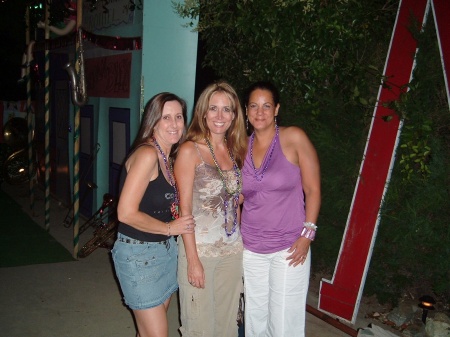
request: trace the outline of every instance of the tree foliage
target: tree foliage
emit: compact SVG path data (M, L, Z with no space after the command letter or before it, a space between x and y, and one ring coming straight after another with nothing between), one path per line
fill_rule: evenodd
M198 30L202 39L206 42L207 52L204 65L213 68L218 76L227 79L240 90L255 80L269 79L276 83L284 94L283 103L289 108L294 107L297 112L319 113L324 96L340 94L344 97L360 96L358 87L366 85L363 75L371 68L377 69L379 61L372 52L373 42L380 38L385 42L396 7L396 1L360 1L338 0L333 1L305 0L260 0L256 1L242 0L219 0L186 1L183 5L175 6L183 17L192 18L199 16ZM359 103L368 104L367 99L362 98Z
M218 77L228 80L240 92L251 83L258 80L272 80L281 90L281 123L298 125L305 129L317 148L321 162L323 201L318 223L320 234L314 244L313 269L323 274L330 274L335 264L347 218L379 86L383 77L382 72L399 2L398 0L257 0L187 0L181 4L174 3L174 7L192 28L198 30L206 51L203 66L212 68ZM364 291L379 295L381 300L396 300L405 286L411 286L411 274L416 273L425 259L418 259L416 263L410 261L418 241L423 234L428 238L420 244L420 251L432 254L439 236L449 242L448 232L441 228L448 220L448 212L438 213L433 211L431 219L417 200L409 197L420 192L425 205L433 200L448 200L449 161L441 154L448 150L448 142L442 142L442 137L448 137L448 124L437 132L439 122L443 122L442 114L428 114L427 108L433 109L430 100L436 101L436 95L442 95L442 87L433 87L436 93L412 90L391 107L405 120L404 132L397 158L391 192L385 201L370 274ZM431 288L441 294L450 294L449 286L442 282L449 273L448 267L434 271L428 268L426 277ZM427 68L428 78L418 76L418 80L410 84L411 89L426 88L442 79L437 73L442 69L438 60ZM388 278L392 286L388 296L377 286L386 284L386 267L393 271ZM441 248L438 254L445 262L450 256L449 248ZM405 222L407 218L418 225L408 226ZM439 180L447 183L443 189L437 185ZM199 18L197 27L192 22L192 18ZM437 46L435 36L432 45ZM416 113L410 112L416 105ZM416 178L423 182L417 185Z

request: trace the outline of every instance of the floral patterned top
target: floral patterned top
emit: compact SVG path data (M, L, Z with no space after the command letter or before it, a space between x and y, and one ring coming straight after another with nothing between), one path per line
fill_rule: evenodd
M243 246L239 223L235 232L230 236L226 235L225 224L225 212L227 215L227 230L230 234L233 225L234 215L233 197L225 191L222 180L215 166L205 163L199 152L198 152L203 162L195 168L195 172L193 188L193 214L196 224L195 232L197 249L199 257L216 257L229 255L238 253L243 251ZM222 170L230 187L236 180L234 170Z

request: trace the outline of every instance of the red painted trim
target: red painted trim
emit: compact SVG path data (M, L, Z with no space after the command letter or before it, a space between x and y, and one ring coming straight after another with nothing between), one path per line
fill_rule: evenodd
M416 42L410 34L409 29L412 15L421 23L424 17L427 0L403 0L400 4L388 54L384 73L387 79L384 87L380 85L379 98L379 103L375 109L361 168L338 260L332 281L322 280L319 301L319 309L341 319L354 323L359 306L360 299L377 231L379 210L390 173L399 131L400 121L395 112L382 105L386 103L398 99L401 93L407 91L405 85L409 83L413 67L416 50ZM386 116L390 116L390 120L382 119Z
M450 109L450 0L433 0L432 3L433 12L435 19L436 30L437 32L440 50L443 69L444 77L446 88L449 107Z

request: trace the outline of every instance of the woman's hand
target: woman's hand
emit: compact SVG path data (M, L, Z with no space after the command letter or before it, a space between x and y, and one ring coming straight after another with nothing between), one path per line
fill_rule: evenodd
M205 286L205 276L203 267L201 261L197 258L192 261L188 261L188 265L187 272L188 280L191 285L198 288L204 288Z
M194 233L195 229L195 224L194 219L192 215L187 215L185 216L180 216L179 218L172 221L168 223L168 235L173 235L190 234Z
M285 259L290 260L289 266L291 266L295 267L299 264L303 264L305 262L307 255L309 251L311 240L304 237L299 237L290 248L287 253L293 253Z

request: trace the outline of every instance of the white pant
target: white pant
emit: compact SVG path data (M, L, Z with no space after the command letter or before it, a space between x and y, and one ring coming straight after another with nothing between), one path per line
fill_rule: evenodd
M291 253L286 253L288 249L269 254L258 254L244 249L243 257L245 302L245 337L303 337L305 333L305 323L306 301L309 282L311 258L309 252L305 262L294 267L289 265L289 260L285 260Z

